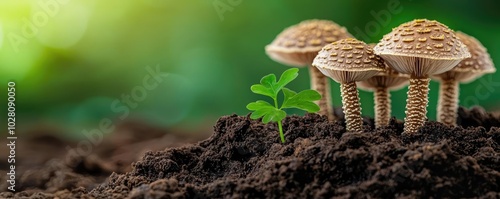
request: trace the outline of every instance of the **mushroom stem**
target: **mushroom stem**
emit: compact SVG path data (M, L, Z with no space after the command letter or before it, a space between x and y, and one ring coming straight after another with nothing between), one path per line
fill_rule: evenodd
M319 106L321 110L317 113L321 115L326 115L330 121L332 121L336 119L336 118L333 112L331 95L330 92L330 83L328 78L324 75L314 66L309 66L309 70L311 79L311 87L312 89L317 91L321 94L322 98L316 102Z
M405 114L406 114L404 126L404 132L410 134L416 133L424 124L427 118L426 116L427 112L429 86L430 78L424 77L425 78L413 77L410 80L406 109Z
M456 122L458 105L458 98L459 92L458 87L458 82L453 79L443 79L441 82L438 103L437 118L438 122L441 122L447 125L456 126Z
M352 132L362 132L363 121L361 117L361 109L359 100L359 96L356 84L355 82L351 82L347 83L341 83L341 92L342 98L343 110L345 117L346 126L346 130Z
M390 93L388 89L384 87L379 87L374 90L375 111L375 124L376 128L388 125L391 114L391 108Z

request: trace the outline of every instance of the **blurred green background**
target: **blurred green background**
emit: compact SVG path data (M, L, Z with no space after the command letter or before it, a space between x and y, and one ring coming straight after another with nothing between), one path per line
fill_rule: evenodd
M59 126L77 134L83 128L95 128L102 118L120 119L138 119L154 125L190 129L213 124L219 116L235 113L241 115L248 114L245 104L262 98L249 91L250 85L257 83L262 76L271 73L280 73L289 67L273 61L266 56L263 47L285 28L306 19L330 19L346 27L351 33L366 42L376 42L393 27L416 18L436 19L455 30L460 30L479 39L488 49L495 63L500 63L500 17L498 4L494 0L476 1L395 0L383 1L353 0L349 1L297 0L189 0L185 1L159 0L126 1L120 0L6 0L0 2L0 77L6 89L8 81L13 80L17 85L17 126L20 131L42 124ZM500 73L495 73L461 87L461 104L466 106L481 105L490 110L497 110L500 96ZM148 74L147 67L156 70L156 66L160 66L163 80L155 89L148 90L135 108L129 107L130 115L112 110L113 103L143 84L143 80ZM406 96L406 88L393 93L393 115L403 119ZM438 85L434 81L431 85L428 113L429 119L435 119ZM309 87L308 70L303 68L298 79L289 86L295 90L301 90ZM373 102L371 93L361 91L363 115L373 115ZM335 106L340 106L339 85L332 82L332 93ZM0 102L6 104L6 91ZM389 19L381 13L390 13ZM7 125L2 121L2 130Z

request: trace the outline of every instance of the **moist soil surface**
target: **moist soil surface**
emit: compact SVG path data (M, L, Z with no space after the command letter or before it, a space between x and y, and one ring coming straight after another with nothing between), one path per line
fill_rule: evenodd
M246 116L233 115L221 117L215 125L212 137L194 144L146 152L141 159L122 168L112 161L86 157L67 162L52 160L45 162L39 173L26 176L21 192L15 193L6 192L0 193L0 198L19 197L44 198L241 198L459 198L500 198L500 117L486 112L482 108L460 109L458 119L459 127L451 127L435 122L427 122L419 132L413 135L403 134L403 122L392 118L389 126L375 129L371 118L365 118L365 133L346 133L343 120L329 122L325 117L314 114L287 117L283 122L286 140L285 144L280 143L276 124L263 124ZM38 173L30 169L26 172ZM44 175L44 171L51 173Z

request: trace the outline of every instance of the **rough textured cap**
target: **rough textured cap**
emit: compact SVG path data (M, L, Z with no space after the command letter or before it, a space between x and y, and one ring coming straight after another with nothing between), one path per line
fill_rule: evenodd
M466 45L470 52L471 56L470 58L467 58L461 61L452 71L462 71L467 72L469 71L483 73L492 73L496 71L493 63L487 50L477 39L462 32L457 32L456 34L461 41Z
M322 47L329 43L345 38L353 37L347 32L346 29L331 21L325 20L307 20L295 25L287 28L277 36L273 42L266 46L266 53L274 60L281 63L293 66L305 66L311 64L318 51L320 51Z
M466 45L470 52L472 56L463 60L454 68L447 72L433 76L434 79L453 79L460 82L465 83L472 81L480 77L486 73L493 73L497 71L491 59L490 55L484 46L477 39L462 32L457 32L456 34L459 39Z
M377 74L377 73L385 71L385 66L383 60L378 56L374 54L372 48L363 42L352 38L348 38L334 42L323 47L314 60L313 65L319 69L323 74L330 77L336 81L342 83L365 80Z
M383 57L390 66L400 72L417 76L425 76L442 73L447 71L454 67L458 62L466 58L470 57L470 54L465 46L457 37L453 31L443 24L433 20L422 19L418 19L403 24L393 29L389 34L385 35L379 43L374 48L375 53Z
M396 72L392 69L388 66L386 72L380 72L378 73L374 76L365 80L357 82L357 86L361 89L363 90L372 91L377 88L382 88L380 87L386 88L390 90L398 90L408 85L410 76L405 74L403 74Z
M384 62L385 71L377 73L376 75L366 80L357 82L357 86L361 89L363 90L372 91L377 88L382 87L387 88L391 90L398 90L407 85L408 83L408 79L411 77L407 74L403 74L398 72L390 67ZM369 44L367 45L373 48L376 44Z
M487 50L477 39L462 32L456 32L457 37L466 45L470 52L471 57L463 60L453 69L445 73L436 75L437 79L445 78L450 79L454 79L461 82L468 82L472 81L486 73L493 73L497 71L494 65Z

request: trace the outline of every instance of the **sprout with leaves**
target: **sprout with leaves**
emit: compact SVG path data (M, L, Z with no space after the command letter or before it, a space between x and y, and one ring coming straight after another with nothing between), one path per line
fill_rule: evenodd
M305 90L298 93L287 88L284 87L296 78L299 70L296 68L285 70L278 81L273 73L265 76L261 79L260 84L251 85L252 92L270 97L273 99L274 105L262 100L258 100L258 101L250 103L245 107L253 112L250 117L252 119L257 119L262 117L262 121L265 125L270 122L277 122L282 143L285 143L284 133L282 127L282 121L286 116L286 112L282 109L291 108L297 108L312 113L320 110L319 106L313 102L321 99L321 95L315 90ZM280 107L278 103L278 93L282 90L284 98Z

